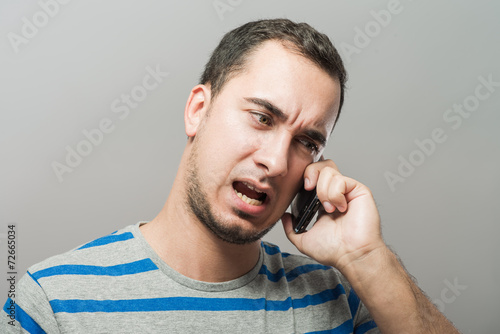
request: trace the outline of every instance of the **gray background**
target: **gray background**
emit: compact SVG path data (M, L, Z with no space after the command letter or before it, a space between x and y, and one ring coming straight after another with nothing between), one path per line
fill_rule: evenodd
M307 22L330 36L343 55L350 76L345 108L326 152L339 166L342 172L368 185L374 192L381 214L385 239L399 254L407 267L430 297L464 333L495 333L500 325L498 215L500 155L499 113L500 87L494 87L467 118L461 118L460 126L443 118L454 104L471 103L481 76L500 83L499 4L492 1L400 1L399 12L383 27L371 12L386 10L390 1L368 1L360 4L350 1L262 1L236 0L206 1L73 1L52 9L53 15L44 22L39 3L32 1L3 0L0 5L0 74L0 135L1 155L0 232L2 273L7 271L5 241L8 223L17 223L17 271L22 274L32 264L137 221L152 219L161 208L169 192L185 142L183 109L190 90L195 84L210 53L224 33L247 21L261 18L284 17ZM51 165L56 161L65 164L68 146L74 149L86 138L82 131L96 129L103 119L109 119L113 127L72 172L64 173L60 182ZM123 94L139 91L148 66L170 74L121 120L111 107L112 102ZM387 171L397 175L401 157L419 164L391 189L386 177ZM433 131L440 128L446 141L436 144L433 152L424 156L415 142L430 138ZM33 23L33 15L41 27L16 48L11 41L13 34L23 37L23 18ZM295 252L279 225L266 237L286 251ZM366 28L372 36L362 45L357 35ZM2 277L2 301L6 298L5 281ZM223 12L215 7L218 2L226 5ZM356 53L348 53L348 47L357 47Z

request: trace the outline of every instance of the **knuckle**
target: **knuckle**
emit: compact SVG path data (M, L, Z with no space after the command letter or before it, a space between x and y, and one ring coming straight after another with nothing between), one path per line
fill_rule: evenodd
M338 172L337 170L330 166L327 166L322 169L322 173L329 174L327 175L335 176Z
M328 194L328 200L332 202L336 202L341 199L342 195L337 189L331 189Z
M344 177L343 175L339 173L335 173L332 177L332 181L337 182L342 182L344 181Z
M328 201L330 202L334 202L336 201L338 197L336 193L332 192L329 192L328 197Z
M338 168L334 161L330 159L327 159L323 161L329 166L327 167L329 167L334 169L338 171Z

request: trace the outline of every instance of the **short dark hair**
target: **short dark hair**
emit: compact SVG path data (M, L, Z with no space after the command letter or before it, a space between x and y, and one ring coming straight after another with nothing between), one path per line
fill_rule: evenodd
M278 40L286 47L310 60L316 64L333 78L339 81L341 87L339 108L336 120L338 119L344 100L344 93L347 74L340 56L328 37L324 34L319 32L306 23L296 23L287 19L271 19L267 20L260 20L247 23L227 33L213 52L200 79L200 84L211 84L212 99L216 97L221 91L224 85L236 74L243 69L249 56L262 43L269 40Z

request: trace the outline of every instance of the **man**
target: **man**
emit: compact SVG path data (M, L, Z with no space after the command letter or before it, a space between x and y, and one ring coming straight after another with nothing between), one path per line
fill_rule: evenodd
M31 267L19 283L17 300L5 303L2 332L93 333L183 333L187 332L274 333L457 333L454 328L420 291L382 240L378 213L369 189L355 180L341 175L332 160L319 160L342 107L346 74L338 54L327 38L307 25L284 20L264 20L249 23L227 34L213 53L199 84L192 89L185 108L185 129L188 139L172 189L162 211L149 223L140 222ZM291 218L285 211L301 186L308 190L315 188L322 205L320 218L309 231L298 235L293 232ZM281 253L279 247L259 241L280 218L289 239L307 257Z

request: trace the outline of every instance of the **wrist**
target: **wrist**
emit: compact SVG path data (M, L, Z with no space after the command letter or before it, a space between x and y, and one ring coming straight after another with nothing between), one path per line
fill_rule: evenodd
M390 260L392 253L382 240L381 242L347 253L339 259L335 267L340 270L345 277L350 277L354 279L358 277L361 278L366 276L366 275L378 270L381 266L385 266Z
M389 285L394 285L393 287L401 285L400 288L408 287L408 279L405 270L400 264L398 259L394 253L384 244L362 254L339 269L349 282L356 292L360 295L365 295L373 297L379 297L380 292L384 291L384 286Z

